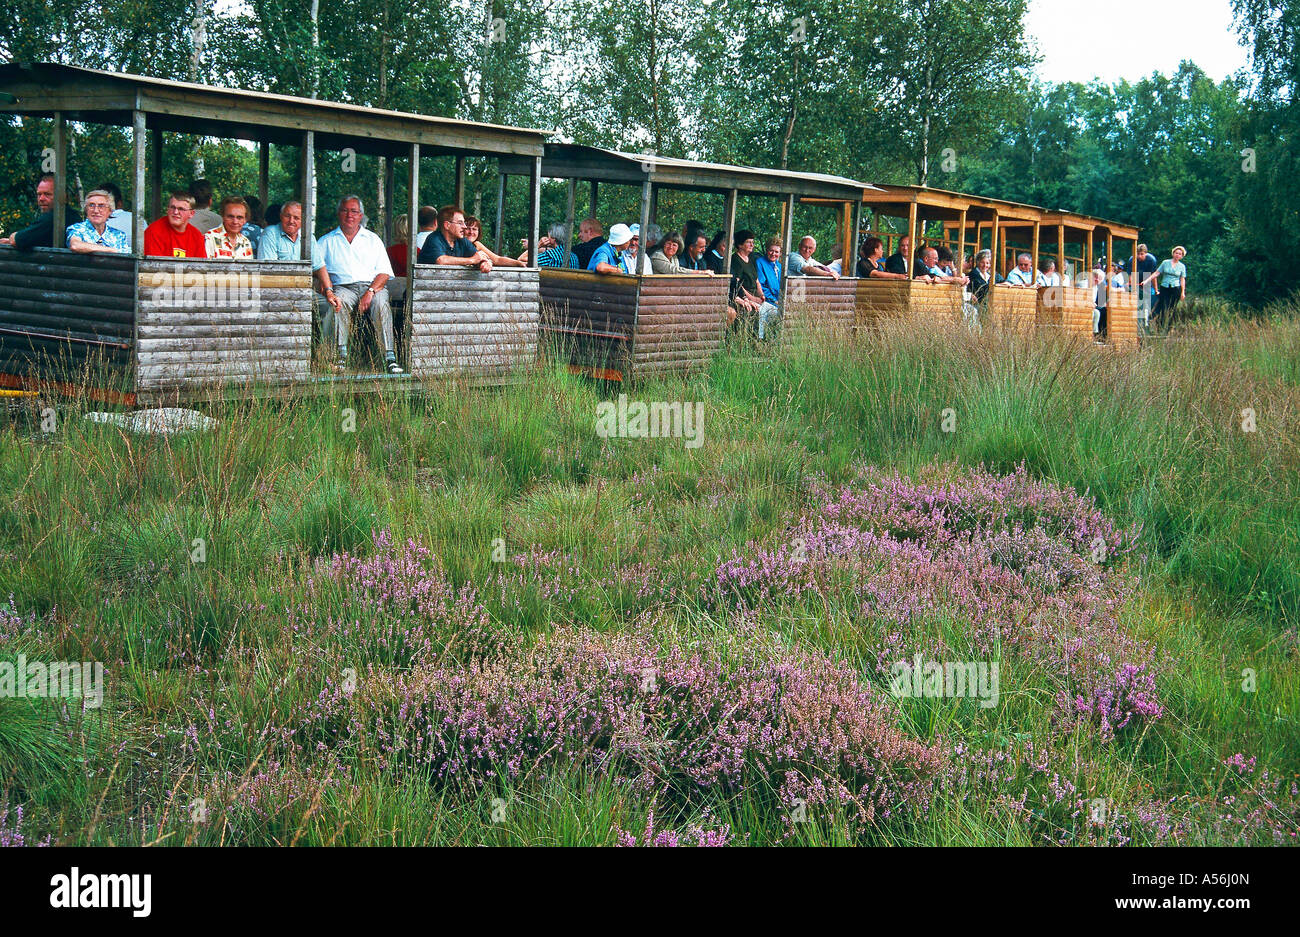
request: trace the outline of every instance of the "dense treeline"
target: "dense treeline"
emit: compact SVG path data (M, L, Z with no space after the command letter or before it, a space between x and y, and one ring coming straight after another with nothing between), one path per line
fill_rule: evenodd
M314 27L311 0L251 0L236 6L201 0L18 0L0 12L0 60L55 61L502 123L551 128L579 142L721 161L835 172L875 181L918 182L1137 222L1158 254L1179 242L1188 245L1192 287L1255 303L1300 286L1300 271L1276 261L1300 248L1300 196L1296 193L1297 41L1300 0L1234 0L1240 36L1252 52L1250 71L1217 84L1192 63L1135 82L1047 85L1033 81L1034 51L1022 34L1028 0L542 0L530 4L488 0L451 0L433 17L426 7L384 0L318 0ZM222 191L255 189L255 157L246 147L226 141L174 139L168 143L166 182L183 185L198 169ZM8 227L31 211L30 182L49 134L43 123L0 125L0 226ZM106 177L128 180L123 134L75 132L70 161L80 191ZM406 202L400 171L395 192L384 192L381 161L360 159L351 178L325 154L320 168L322 193L355 188L379 208ZM470 161L467 198L471 212L495 215L495 176L488 162ZM272 197L292 189L295 152L276 153L272 170ZM773 205L741 203L740 221L762 229L776 223ZM450 193L448 161L431 160L424 173L432 194ZM661 203L671 214L716 214L707 200L680 198ZM610 189L599 210L630 217L633 195ZM524 213L522 186L507 198L507 227L518 228ZM548 218L559 212L561 192L547 188ZM830 222L811 210L804 222L815 229Z

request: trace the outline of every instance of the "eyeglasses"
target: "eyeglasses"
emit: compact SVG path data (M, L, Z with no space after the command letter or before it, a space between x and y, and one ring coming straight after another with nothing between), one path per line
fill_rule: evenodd
M364 213L359 209L344 209L340 212L343 214L352 215L361 215Z

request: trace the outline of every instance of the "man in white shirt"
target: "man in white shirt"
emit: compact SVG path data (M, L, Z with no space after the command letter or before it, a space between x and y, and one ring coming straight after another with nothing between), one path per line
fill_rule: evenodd
M369 315L372 323L384 342L386 369L391 375L404 373L396 360L391 309L386 283L393 273L386 249L378 235L364 227L365 215L359 196L349 195L340 200L338 211L339 226L319 239L317 246L323 266L318 272L327 304L322 319L322 337L324 341L337 340L338 356L334 369L340 372L345 369L351 320L354 314Z
M810 236L805 236L801 240L795 253L791 254L787 261L787 272L789 276L819 276L839 279L838 275L812 257L817 247L816 240Z
M1006 278L1006 285L1018 287L1034 287L1035 281L1032 259L1028 253L1022 253L1018 255L1016 268L1009 272Z

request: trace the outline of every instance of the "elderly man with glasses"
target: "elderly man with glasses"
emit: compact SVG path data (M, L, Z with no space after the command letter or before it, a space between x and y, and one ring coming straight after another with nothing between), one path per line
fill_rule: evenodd
M66 228L66 241L69 248L78 253L130 253L129 239L123 232L107 225L107 221L115 207L111 194L101 189L96 189L87 194L84 204L86 219Z
M144 255L148 257L181 258L206 258L205 237L190 221L195 212L193 196L187 191L179 190L170 193L166 214L150 224L144 231Z
M1017 258L1017 265L1007 276L1005 282L1007 286L1022 287L1035 287L1035 279L1032 259L1029 253L1020 253Z
M333 367L338 372L345 370L351 321L353 314L368 315L384 345L386 370L390 374L404 374L396 359L392 315L386 283L394 274L385 246L378 235L364 227L365 215L361 199L353 194L341 199L338 209L339 226L320 238L317 245L322 267L317 271L327 305L322 318L322 338L326 341L337 340L338 355Z

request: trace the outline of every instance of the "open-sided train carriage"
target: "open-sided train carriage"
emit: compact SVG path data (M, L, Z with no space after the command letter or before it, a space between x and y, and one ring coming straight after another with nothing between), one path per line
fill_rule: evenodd
M730 277L693 274L619 276L544 267L540 272L544 333L566 354L573 369L611 380L630 380L635 375L688 372L702 368L720 344L726 329ZM735 234L736 201L742 195L784 198L785 206L783 265L789 253L795 200L804 197L852 205L863 185L841 177L704 163L569 144L547 144L542 173L569 180L567 220L572 237L577 180L591 183L593 209L599 183L639 187L641 228L656 222L658 193L662 188L717 193L725 195L724 224L729 245ZM787 321L828 308L823 302L791 303L786 286L783 315ZM851 297L853 281L845 281ZM730 250L724 268L729 271Z
M315 159L329 152L387 156L389 193L396 159L407 160L409 213L414 219L420 206L420 157L456 156L456 201L463 199L465 155L505 158L532 176L529 222L530 244L536 245L542 145L548 132L444 119L318 100L234 90L50 64L0 66L0 90L15 99L1 108L28 117L52 118L57 218L61 213L67 175L67 122L72 121L132 127L134 179L128 180L137 256L78 255L59 244L31 252L0 249L0 381L13 386L53 376L125 403L187 396L251 382L319 387L341 380L364 387L394 378L364 371L340 375L312 367L313 291L310 263L311 238L304 237L301 261L236 262L138 257L146 223L162 214L162 134L179 133L249 140L261 147L259 195L266 203L269 145L298 148L297 198L303 203L303 232L315 228ZM408 277L403 320L406 380L458 373L477 381L497 382L537 356L538 285L536 266L481 272L415 264L415 247L408 244ZM322 197L331 210L341 192Z

